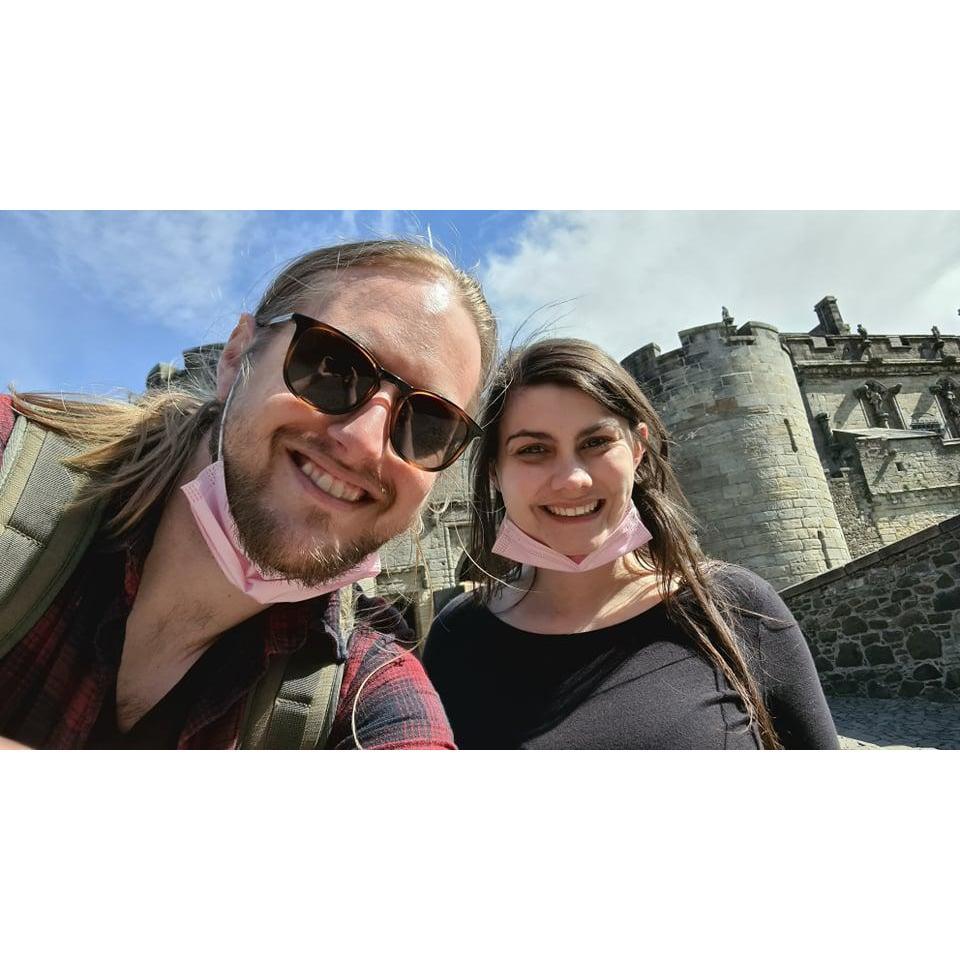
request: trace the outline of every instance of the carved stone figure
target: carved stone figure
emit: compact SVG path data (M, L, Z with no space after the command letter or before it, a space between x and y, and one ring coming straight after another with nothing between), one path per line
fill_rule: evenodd
M899 390L899 386L892 390L875 380L869 380L857 391L859 396L863 398L873 410L876 425L882 427L889 427L889 413L885 408L888 397Z
M943 413L954 436L960 435L960 385L953 378L943 377L929 390L939 398Z

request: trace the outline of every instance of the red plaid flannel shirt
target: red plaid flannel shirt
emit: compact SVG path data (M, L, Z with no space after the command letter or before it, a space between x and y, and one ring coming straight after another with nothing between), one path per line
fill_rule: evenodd
M354 710L359 744L366 749L453 749L453 737L438 697L417 660L396 641L404 626L398 615L379 600L360 600L366 624L358 626L347 639L339 634L339 595L333 594L300 604L277 604L231 632L229 643L237 642L237 669L221 677L191 706L179 736L179 748L225 749L236 748L244 701L274 657L296 651L317 631L326 633L346 663L340 699L327 748L354 748L352 725ZM133 541L119 558L90 549L44 615L0 664L0 735L37 748L82 748L90 736L106 698L114 687L122 649L121 630L111 642L106 624L126 619L136 597L148 543ZM93 577L108 575L114 570L116 593L106 609L86 610ZM0 459L14 424L9 396L0 396Z

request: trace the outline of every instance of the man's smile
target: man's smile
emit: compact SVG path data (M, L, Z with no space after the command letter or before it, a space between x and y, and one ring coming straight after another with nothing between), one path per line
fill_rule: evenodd
M301 471L305 475L320 489L337 499L349 502L356 502L367 495L363 489L336 478L310 459L295 452L291 455Z
M335 476L322 467L314 460L297 451L289 451L289 457L303 486L308 487L312 495L318 496L327 504L350 509L364 506L373 502L373 498L362 488Z

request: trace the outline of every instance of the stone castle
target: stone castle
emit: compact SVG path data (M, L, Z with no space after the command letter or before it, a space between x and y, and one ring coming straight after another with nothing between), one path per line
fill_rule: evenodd
M681 348L664 354L652 343L622 361L654 404L674 438L673 464L702 526L700 538L707 553L751 567L781 590L960 513L960 337L943 337L935 327L929 335L870 335L862 325L851 335L832 296L815 306L819 324L806 334L782 333L767 324L747 323L738 327L724 309L723 322L680 331Z
M819 323L807 333L784 333L765 323L737 324L724 307L721 321L679 331L680 348L665 352L651 342L621 361L651 399L672 437L670 457L698 523L697 534L706 553L753 569L801 606L835 594L839 617L848 626L863 623L862 632L840 636L829 618L805 626L827 689L881 696L929 694L955 700L960 692L960 663L960 601L950 573L933 563L929 588L938 607L903 629L908 633L879 637L880 621L844 616L868 579L886 597L891 578L906 576L897 564L926 550L934 557L953 556L955 518L960 512L960 336L942 335L935 326L928 335L871 335L861 324L853 334L843 321L835 297L825 297L814 308ZM423 637L435 609L469 581L470 564L464 550L471 516L467 457L440 476L423 512L422 532L396 539L381 551L385 569L366 589L400 599L411 627ZM195 373L220 351L213 345L185 352L185 370L158 364L147 377L150 386ZM885 646L880 675L868 650Z

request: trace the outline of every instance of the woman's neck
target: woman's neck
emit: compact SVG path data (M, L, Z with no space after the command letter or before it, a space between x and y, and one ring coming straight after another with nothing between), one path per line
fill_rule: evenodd
M509 624L532 632L551 633L575 633L611 625L633 617L659 602L663 598L652 567L639 564L633 556L627 556L590 571L571 573L542 569L525 568L519 581L500 590L489 605L492 612Z

